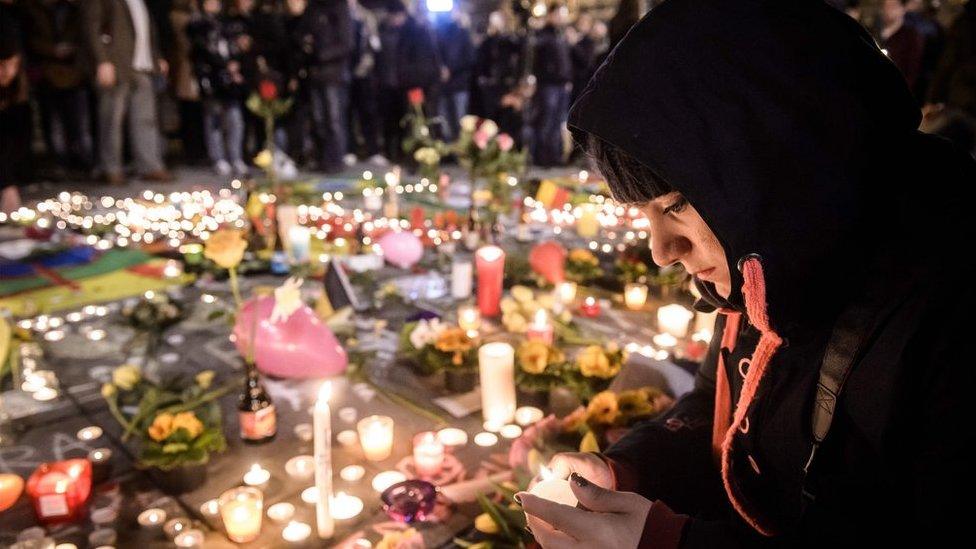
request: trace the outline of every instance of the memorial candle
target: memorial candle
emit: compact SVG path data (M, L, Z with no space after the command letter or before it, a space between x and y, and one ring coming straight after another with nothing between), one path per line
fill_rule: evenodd
M445 451L443 443L439 441L436 434L428 431L417 434L414 438L413 454L416 473L420 478L428 478L437 475L441 470L443 464Z
M645 305L648 294L648 288L645 284L633 283L628 283L625 287L624 296L625 304L628 309L635 310L639 310Z
M41 464L27 480L27 492L32 500L38 520L45 524L56 524L78 520L84 515L86 503L91 492L92 478L91 463L86 459L71 459L62 461Z
M331 395L331 383L327 381L321 386L313 414L314 444L315 474L315 483L319 496L316 503L316 516L318 536L322 539L327 539L332 537L334 533L334 521L330 509L332 490L331 435L331 413L329 403Z
M295 225L290 228L288 232L289 252L294 263L299 264L303 264L309 262L310 250L310 243L311 235L309 229L301 225Z
M476 307L469 305L464 305L458 308L458 323L459 327L466 331L469 337L475 337L481 325L481 317L480 313Z
M554 328L549 320L547 312L542 308L536 311L533 321L528 327L526 335L529 341L539 341L548 345L553 344L554 334Z
M694 315L691 311L680 305L676 304L660 307L657 313L659 331L670 334L676 338L682 338L686 337L689 323Z
M584 299L584 302L580 308L582 314L587 317L597 317L600 313L600 304L594 297L590 296Z
M559 478L550 470L543 465L540 469L540 482L534 485L530 491L532 495L560 504L576 507L578 500L571 488L569 481L565 479Z
M565 281L557 284L557 292L559 301L564 305L569 305L575 302L577 290L577 283L573 282Z
M456 299L464 299L470 296L472 288L473 274L473 266L470 259L455 259L452 264L451 274L452 296Z
M488 317L493 317L500 314L500 302L502 294L503 273L505 258L505 252L497 246L485 246L477 250L476 257L478 281L477 296L478 307L482 315Z
M479 365L481 389L482 409L484 420L499 425L510 423L513 419L516 407L516 395L514 377L514 348L506 342L493 342L479 347Z
M256 539L260 532L263 515L263 495L261 491L252 487L238 487L226 491L219 497L220 512L228 537L232 541L238 543L245 543Z
M361 445L366 458L371 461L381 461L389 457L392 452L394 422L391 417L374 415L362 419L357 425Z

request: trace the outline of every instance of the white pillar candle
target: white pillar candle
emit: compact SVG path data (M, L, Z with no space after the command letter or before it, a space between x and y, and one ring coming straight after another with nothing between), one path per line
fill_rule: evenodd
M686 337L688 329L688 325L693 316L692 312L683 306L676 304L660 307L657 314L659 331L670 334L676 338L681 338Z
M469 260L456 259L452 264L451 274L452 288L452 297L456 299L463 299L467 298L471 295L473 283L473 263Z
M381 461L389 457L392 452L394 421L391 417L374 415L362 419L357 425L361 445L366 458L371 461Z
M445 453L444 444L439 441L435 433L430 431L417 434L414 438L413 456L415 468L417 475L423 478L428 478L437 475L440 471L442 467Z
M540 481L531 488L530 493L538 497L560 504L576 507L578 500L571 488L569 481L558 477L546 467L542 466L540 469Z
M300 264L309 262L310 252L310 244L311 234L308 228L301 225L296 225L289 228L288 235L289 250L292 260L296 263Z
M634 283L630 283L625 286L624 296L625 304L628 309L637 310L642 308L646 302L648 294L648 287L644 284Z
M511 422L514 416L516 405L516 395L514 377L514 348L506 342L493 342L481 346L479 350L479 362L482 408L484 420L494 423L503 425Z
M318 538L325 539L331 538L334 533L334 522L330 508L330 497L332 493L331 432L331 413L329 402L331 395L331 383L327 381L321 386L313 414L315 475L315 483L319 496L316 505L316 516Z

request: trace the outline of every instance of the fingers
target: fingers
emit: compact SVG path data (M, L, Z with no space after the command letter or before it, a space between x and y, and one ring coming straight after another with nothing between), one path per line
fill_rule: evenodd
M631 493L608 490L589 481L581 475L574 472L570 478L570 486L582 506L592 511L607 513L620 513L627 512L632 506Z
M563 532L557 530L542 520L531 515L527 515L527 520L533 536L538 543L545 549L576 549L581 545L576 539Z
M527 514L542 520L561 532L578 539L586 537L586 531L599 526L599 515L537 497L527 492L520 492L518 495L524 510Z

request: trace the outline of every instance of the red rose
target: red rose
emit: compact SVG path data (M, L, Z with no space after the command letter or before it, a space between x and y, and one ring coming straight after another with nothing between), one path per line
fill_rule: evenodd
M418 107L422 105L424 101L424 93L423 89L418 87L410 89L407 94L409 103L414 107Z
M259 96L266 101L272 101L278 97L278 90L276 84L272 81L268 80L264 80L259 83L258 90Z

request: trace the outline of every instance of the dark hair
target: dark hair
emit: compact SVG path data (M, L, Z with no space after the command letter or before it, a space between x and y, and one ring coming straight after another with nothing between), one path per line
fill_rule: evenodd
M606 178L615 201L627 204L643 204L661 196L674 192L675 189L652 169L636 159L622 149L590 133L586 139L586 149L588 156L592 158L601 174Z

